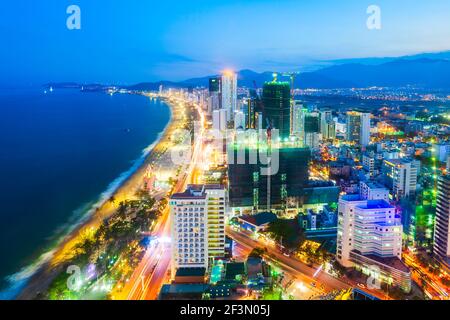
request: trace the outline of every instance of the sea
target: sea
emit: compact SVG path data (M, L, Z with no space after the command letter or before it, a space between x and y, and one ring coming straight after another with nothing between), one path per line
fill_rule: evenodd
M28 280L49 257L57 244L72 230L91 213L92 209L111 195L116 188L140 166L162 134L171 117L170 109L164 102L139 95L117 93L112 95L101 92L82 92L76 89L56 89L52 91L41 88L0 89L0 299L13 299L26 284Z

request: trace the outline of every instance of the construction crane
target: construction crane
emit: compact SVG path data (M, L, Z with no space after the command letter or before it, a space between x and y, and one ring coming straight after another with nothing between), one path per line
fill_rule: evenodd
M289 73L282 73L282 76L285 76L290 78L291 90L291 94L292 100L294 100L295 88L294 90L295 80L300 73L298 72L291 72Z

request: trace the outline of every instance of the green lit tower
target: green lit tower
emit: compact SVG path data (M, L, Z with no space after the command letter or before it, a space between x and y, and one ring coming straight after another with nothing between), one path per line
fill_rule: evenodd
M287 82L279 82L275 80L274 81L265 83L263 89L263 115L262 124L265 129L270 125L272 129L278 129L280 139L288 139L290 135L290 114L291 104L290 97L291 99L290 84Z

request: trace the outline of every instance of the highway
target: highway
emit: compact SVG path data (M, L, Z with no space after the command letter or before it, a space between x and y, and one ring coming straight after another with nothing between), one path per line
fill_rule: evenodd
M405 263L411 268L413 280L420 285L421 283L425 283L427 285L425 289L432 295L434 299L449 300L449 294L448 290L445 286L440 283L439 278L435 275L431 273L425 268L422 267L417 261L416 257L412 254L405 252L402 257Z

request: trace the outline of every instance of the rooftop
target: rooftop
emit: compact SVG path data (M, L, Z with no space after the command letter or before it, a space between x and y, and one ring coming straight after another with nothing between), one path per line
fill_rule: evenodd
M206 185L198 184L192 184L188 185L185 191L181 193L176 193L172 195L171 199L204 199L206 198L206 194L205 190L219 190L224 188L224 186L220 184L204 184Z
M260 226L274 221L278 218L277 217L274 213L268 212L264 212L253 215L245 215L239 218L239 219L249 223L256 226Z
M182 276L196 276L201 277L199 276L204 276L206 272L206 269L204 268L178 268L176 272L176 277Z
M369 254L371 255L362 255L359 251L355 250L352 251L357 254L372 260L381 264L383 264L403 272L408 273L410 272L410 270L399 258L395 257L380 257L375 255Z
M359 205L356 207L363 209L389 209L387 208L393 209L394 207L384 200L367 200L367 202L368 203Z

